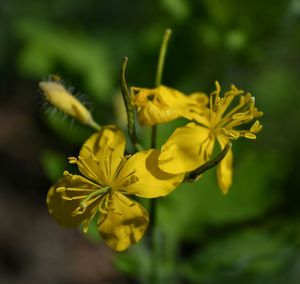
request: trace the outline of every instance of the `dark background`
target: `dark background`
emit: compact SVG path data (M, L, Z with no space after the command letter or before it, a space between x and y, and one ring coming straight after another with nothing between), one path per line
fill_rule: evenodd
M219 81L224 92L233 83L255 95L257 107L265 113L262 121L264 128L255 142L240 140L233 145L234 157L234 183L227 196L222 195L216 184L215 170L211 170L197 184L186 184L159 202L159 222L163 244L163 254L159 272L167 283L289 283L300 283L299 169L300 99L299 87L300 69L300 0L256 0L252 1L222 0L92 1L53 1L18 1L0 0L0 273L0 283L68 283L72 284L115 283L146 283L149 271L149 256L141 243L123 254L114 254L98 239L93 231L86 237L77 229L65 229L58 226L47 212L45 199L48 188L68 166L66 157L76 155L82 143L93 131L46 107L38 90L38 82L53 74L60 74L68 86L75 88L76 95L86 102L95 117L102 125L113 123L125 127L119 87L119 71L123 56L129 56L127 79L130 85L153 88L159 47L165 27L173 30L166 61L163 83L187 93L198 91L213 91L215 79ZM164 141L174 128L173 124L159 127L160 144ZM138 133L147 137L148 131Z

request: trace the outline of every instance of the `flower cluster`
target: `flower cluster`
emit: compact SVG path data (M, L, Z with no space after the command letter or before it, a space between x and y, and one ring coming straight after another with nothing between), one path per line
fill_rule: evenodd
M65 171L62 178L52 185L47 196L47 204L50 213L59 224L69 227L76 227L81 224L84 232L88 231L90 222L96 218L99 233L108 246L117 251L122 251L142 238L149 223L148 211L138 202L139 198L156 198L168 195L183 182L189 180L198 180L203 168L209 168L217 164L217 180L222 193L227 193L232 183L232 171L233 155L229 145L231 140L236 140L242 137L253 140L262 127L258 119L263 113L256 108L254 97L232 85L230 89L222 94L220 84L216 82L214 91L208 95L200 92L189 94L161 85L151 89L138 87L127 88L123 71L121 78L122 91L127 112L129 137L137 152L130 155L125 155L125 136L122 130L115 125L101 126L95 121L89 111L63 85L59 80L43 81L39 85L47 100L57 108L81 122L94 128L96 132L85 141L77 157L69 157L69 163L77 165L80 174L72 174ZM186 118L187 124L177 128L158 150L153 144L151 149L141 150L135 130L135 112L141 125L154 127L159 124L166 123L179 118ZM217 143L221 152L215 160L211 158Z

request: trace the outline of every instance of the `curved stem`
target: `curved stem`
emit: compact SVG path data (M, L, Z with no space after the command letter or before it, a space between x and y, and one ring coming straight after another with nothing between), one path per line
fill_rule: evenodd
M162 80L162 76L164 65L167 49L169 40L172 33L172 30L170 29L166 29L164 35L160 50L159 55L157 69L156 75L155 84L156 87L160 85Z
M124 104L126 109L127 117L127 127L130 139L134 148L136 152L141 150L144 148L138 143L138 139L136 134L135 125L135 117L134 108L131 99L131 94L127 86L125 75L126 68L128 59L127 57L124 57L121 68L120 76L121 88Z
M233 144L229 142L217 156L212 159L191 172L186 176L184 181L194 182L194 181L198 180L198 179L202 173L203 174L206 171L214 167L223 160L230 149L232 145Z

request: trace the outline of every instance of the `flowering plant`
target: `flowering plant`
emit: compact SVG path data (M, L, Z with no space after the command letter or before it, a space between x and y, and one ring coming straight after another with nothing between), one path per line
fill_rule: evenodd
M121 69L121 89L127 114L127 130L135 153L126 152L126 140L123 131L116 125L103 126L95 121L89 110L65 88L57 76L52 77L50 81L42 81L39 85L46 99L55 107L86 125L91 127L96 131L83 144L77 157L69 157L69 163L77 165L81 174L71 174L65 170L63 175L50 189L47 196L48 211L59 224L69 227L76 227L82 223L84 233L88 231L90 222L96 218L99 233L107 245L117 251L122 251L141 240L150 222L149 234L152 234L155 221L156 200L171 193L183 182L196 182L206 170L216 166L218 183L223 193L227 193L232 183L232 170L233 156L231 148L232 141L242 137L254 140L262 127L258 119L263 113L256 108L254 97L232 85L230 90L221 95L221 88L218 82L214 83L217 89L208 95L199 91L188 95L183 92L161 84L165 55L171 31L167 29L162 43L158 63L155 88L128 87L125 76L127 58L124 59ZM185 125L177 128L158 150L156 143L157 126L182 117L189 122ZM142 145L136 131L137 119L142 126L152 127L151 146L148 150ZM151 199L149 209L150 213L139 203L139 198ZM213 152L218 142L220 152L213 157ZM236 106L230 106L237 101Z

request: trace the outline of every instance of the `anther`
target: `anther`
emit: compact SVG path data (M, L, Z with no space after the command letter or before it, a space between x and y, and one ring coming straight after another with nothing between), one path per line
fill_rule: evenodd
M254 133L258 131L260 127L260 123L257 119L254 124L251 126L250 131L250 132L254 132Z
M68 160L70 164L76 164L77 162L77 158L75 157L69 157Z
M85 210L81 210L83 209L81 207L77 207L71 214L73 218L74 217L78 215L82 215L83 214Z
M240 135L239 132L231 129L232 130L228 130L229 135L233 138L236 139L238 139Z
M88 224L84 224L83 227L83 232L86 234L87 233L89 228Z
M234 120L239 120L245 118L246 113L237 113L233 115L232 118Z
M227 135L225 136L229 135L229 133L227 129L223 127L221 128L220 129L224 135Z
M256 139L256 135L252 133L248 132L244 134L244 136L245 138L255 140Z
M58 187L57 189L56 187L56 192L59 193L65 192L66 188L67 187Z

